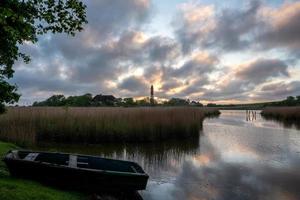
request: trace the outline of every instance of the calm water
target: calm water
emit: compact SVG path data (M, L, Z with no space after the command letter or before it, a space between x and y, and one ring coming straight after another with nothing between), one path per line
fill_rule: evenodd
M141 164L150 176L150 180L146 191L140 192L145 200L235 200L239 199L244 200L261 200L296 200L300 199L300 131L292 128L285 128L279 123L262 119L259 114L254 118L246 118L245 111L223 111L219 118L205 119L203 129L200 138L187 142L141 145L101 145L84 147L72 146L60 148L59 146L49 147L56 150L60 150L98 155L113 158L133 160Z

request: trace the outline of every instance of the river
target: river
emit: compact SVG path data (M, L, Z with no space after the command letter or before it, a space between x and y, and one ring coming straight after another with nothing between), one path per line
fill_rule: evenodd
M246 111L223 111L218 118L206 118L199 138L188 141L172 142L160 144L122 145L101 145L81 147L71 146L56 147L53 149L74 152L91 154L120 159L133 160L139 163L150 176L147 190L140 192L145 200L260 200L300 200L300 131L291 127L287 128L277 122L264 120L257 112L256 118L251 114L250 118L246 116Z

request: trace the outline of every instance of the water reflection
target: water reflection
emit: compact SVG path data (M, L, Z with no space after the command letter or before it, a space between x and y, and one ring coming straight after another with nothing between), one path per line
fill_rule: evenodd
M194 156L186 158L180 167L179 173L175 176L173 181L165 184L159 185L152 183L148 191L143 193L145 199L164 199L169 200L173 199L177 200L184 199L198 200L202 199L231 200L258 199L291 200L300 199L300 193L299 189L300 179L300 132L292 129L286 129L276 122L263 120L258 114L255 120L249 120L245 119L245 111L223 111L221 116L217 119L210 119L205 121L204 125L203 134L200 139L200 144L198 154Z
M109 158L125 160L129 160L137 162L141 165L150 176L152 180L156 180L158 182L165 182L171 177L177 174L181 164L185 160L186 156L192 156L197 155L199 148L199 138L194 138L193 140L189 140L166 142L154 144L153 143L139 144L114 144L92 145L67 145L48 143L44 143L39 145L33 148L40 150L46 150L73 153L86 154L99 156Z
M300 192L299 188L300 182L300 131L292 128L286 128L281 124L274 121L266 121L258 113L252 121L245 118L245 111L223 111L219 118L211 118L205 120L202 133L199 139L187 141L173 142L159 144L127 145L118 145L64 146L49 145L42 148L63 151L98 155L113 158L133 160L141 164L150 175L150 180L146 191L141 193L145 200L224 200L247 200L253 199L262 200L266 199L283 200L293 200L300 199Z
M293 119L282 119L270 116L261 116L265 119L271 121L269 120L276 122L280 124L286 128L295 128L299 130L300 130L300 124L298 120L297 119L291 120Z
M193 160L187 161L183 163L181 172L176 179L174 186L170 192L173 196L169 199L219 199L217 200L234 199L248 200L257 199L286 199L284 200L300 199L300 193L297 189L300 183L299 164L300 159L290 158L294 163L284 167L280 167L273 165L269 165L263 162L244 162L240 160L230 161L223 157L223 153L221 152L207 139L201 148L200 155L196 156ZM252 152L248 153L248 149L244 155L244 156L252 157ZM205 158L205 162L203 162L203 158ZM260 157L255 157L259 160Z

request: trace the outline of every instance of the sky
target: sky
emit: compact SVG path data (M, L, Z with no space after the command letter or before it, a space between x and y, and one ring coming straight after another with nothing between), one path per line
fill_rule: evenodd
M64 34L48 34L39 37L39 41L34 44L27 42L20 47L21 51L30 55L32 60L28 65L19 60L15 65L15 76L10 82L16 84L21 95L20 104L27 105L43 100L54 94L74 95L93 94L112 94L118 97L140 97L149 96L150 86L154 84L155 96L160 99L168 99L173 97L182 98L204 102L225 103L245 103L280 100L288 96L300 96L300 1L292 0L84 0L87 7L87 19L89 23L84 26L84 30L74 37Z

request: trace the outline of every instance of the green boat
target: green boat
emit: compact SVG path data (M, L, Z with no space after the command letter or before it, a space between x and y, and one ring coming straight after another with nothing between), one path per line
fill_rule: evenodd
M82 191L95 192L109 191L132 192L146 189L147 182L149 177L144 171L141 166L134 162L110 159L87 155L61 153L43 152L19 150L10 150L3 159L7 166L11 175L18 177L35 180L48 184L73 190L78 190Z

